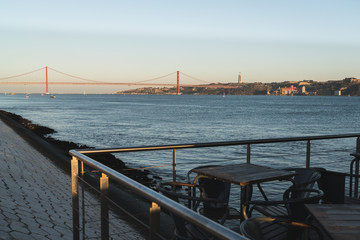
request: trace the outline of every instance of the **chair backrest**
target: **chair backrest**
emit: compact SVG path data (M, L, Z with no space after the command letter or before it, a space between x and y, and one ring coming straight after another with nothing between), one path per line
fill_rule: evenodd
M295 168L291 170L293 170L298 174L293 178L294 187L299 188L313 188L314 184L320 179L321 175L316 169L310 168Z
M172 219L174 223L175 227L174 236L175 234L176 239L183 240L189 240L196 239L203 240L212 239L212 238L192 224L175 214L170 211L169 214ZM174 201L179 202L179 198L177 193L171 191L166 189L159 186L157 186L158 190L165 196Z
M285 170L291 170L296 172L297 174L292 181L293 185L289 188L302 189L313 189L315 184L321 177L321 173L319 173L316 169L308 168L289 168ZM298 198L300 197L305 198L309 196L309 192L298 192L294 191L292 194L291 198Z
M285 170L291 170L296 172L297 174L292 181L293 185L286 191L284 192L283 199L286 200L290 200L290 201L286 206L291 217L300 221L303 221L308 215L307 211L305 208L304 204L317 203L320 201L323 196L323 192L317 188L314 187L315 183L321 178L321 173L315 169L311 168L289 168ZM292 202L291 200L296 200Z
M204 209L215 208L226 208L228 205L230 193L231 185L229 182L225 182L207 178L205 176L204 178L200 177L198 180L200 190L203 198L209 198L218 200L219 202L204 201L203 204Z
M284 221L284 219L266 218L261 217L259 218L251 218L246 220L241 223L240 228L241 233L246 237L252 240L290 239L309 239L305 237L309 237L322 240L323 238L321 232L315 227L311 225L305 223L297 222Z
M252 240L258 240L285 239L289 239L287 238L288 230L288 226L283 225L275 222L273 221L269 222L265 221L262 221L261 218L249 218L241 223L240 228L241 233L246 237Z
M177 236L177 237L185 239L189 237L186 228L186 224L187 222L183 219L181 218L177 215L170 212L169 214L173 220L175 227L175 233ZM165 196L169 198L174 201L179 202L179 199L176 194L164 188L162 188L158 187L159 191Z
M252 240L260 240L265 239L260 223L258 221L254 221L254 220L250 218L242 222L242 223L240 226L240 230L243 235L248 238Z

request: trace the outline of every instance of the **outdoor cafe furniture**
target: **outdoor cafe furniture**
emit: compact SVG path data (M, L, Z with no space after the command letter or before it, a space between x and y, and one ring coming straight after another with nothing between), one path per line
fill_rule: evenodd
M302 189L290 188L285 191L283 200L275 201L251 201L246 204L250 205L254 205L249 209L249 216L254 208L259 212L266 216L278 218L279 217L288 219L292 221L305 221L308 216L308 214L305 208L304 204L311 203L319 203L319 202L323 196L323 192L318 189Z
M305 204L306 208L308 209L310 213L320 225L324 230L327 235L332 239L337 240L343 239L350 240L360 239L360 204Z
M212 237L208 235L203 231L184 219L170 211L169 214L173 221L175 226L174 233L175 239L184 240L196 239L201 240L205 240L212 239ZM191 201L199 201L204 199L193 197L192 197L186 194L184 195L175 191L173 191L172 187L170 188L166 188L170 185L166 184L165 183L165 187L163 184L158 184L157 189L165 196L174 201L178 202L182 199L187 199Z
M320 179L321 175L316 169L306 168L292 168L290 169L285 169L294 171L298 174L291 180L293 184L283 193L282 199L278 200L269 200L264 193L264 200L250 201L245 204L249 206L248 216L251 216L253 210L255 210L266 216L271 217L284 217L298 220L302 221L306 219L307 214L304 208L304 203L317 203L321 200L324 195L322 191L314 187L316 182Z
M159 190L168 195L175 195L176 199L185 200L184 205L201 214L222 224L228 219L240 219L240 213L236 209L228 207L231 185L231 183L217 180L204 176L196 176L192 180L190 176L193 170L190 170L187 175L187 183L179 182L161 183L157 186ZM166 191L170 191L167 186L172 188L170 193L166 193ZM185 187L185 193L182 188L182 187Z
M288 180L292 177L296 175L295 171L288 171L254 164L246 163L240 164L222 165L197 168L193 169L192 171L200 176L205 176L221 181L228 182L234 184L240 185L241 189L240 200L240 209L242 210L240 218L243 220L246 218L247 206L245 203L250 200L252 191L252 185L256 183L259 188L261 192L262 191L260 183L265 182L276 180Z
M187 177L187 181L198 187L193 189L192 196L197 196L196 189L199 188L199 195L204 199L216 199L220 202L208 201L202 201L202 206L204 207L198 209L199 213L211 219L219 221L220 224L224 224L227 219L240 219L240 212L235 209L229 206L229 200L231 187L231 183L218 180L202 175L198 175L191 180L191 175L195 169L199 169L207 167L213 167L217 165L207 166L201 166L193 169L188 172Z

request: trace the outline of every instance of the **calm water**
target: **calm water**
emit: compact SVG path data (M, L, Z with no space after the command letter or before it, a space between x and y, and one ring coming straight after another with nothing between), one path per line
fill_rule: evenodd
M224 98L220 96L157 96L109 95L58 95L54 100L48 96L32 95L27 99L22 95L0 95L0 109L18 114L39 124L53 128L58 132L52 136L62 140L71 141L95 147L118 147L148 145L162 145L184 143L222 141L267 138L289 137L313 135L327 135L360 132L360 97L299 97L269 96L228 96ZM292 143L290 144L258 145L252 147L252 161L280 167L300 165L304 164L306 143ZM239 162L246 160L246 150L244 146L195 150L177 150L179 172L184 172L200 163L210 163L217 161ZM347 169L348 165L349 154L355 150L355 139L350 140L322 141L312 143L312 157L313 165L320 165L331 162L346 162L342 165ZM164 152L159 153L123 154L118 156L130 166L142 166L161 165L171 163L171 152ZM328 154L330 148L332 155Z

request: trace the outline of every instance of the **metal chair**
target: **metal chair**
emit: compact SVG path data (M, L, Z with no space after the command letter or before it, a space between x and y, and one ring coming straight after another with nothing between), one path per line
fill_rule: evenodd
M203 231L187 221L175 214L171 212L168 213L171 217L174 223L175 228L174 231L174 235L175 239L186 240L190 240L195 239L202 240L213 239L213 237L208 235ZM188 199L192 201L199 201L200 199L201 198L192 197L186 194L187 195L180 194L176 192L175 192L171 189L167 189L167 187L162 185L163 184L158 184L157 189L165 196L174 201L179 202L180 202L181 197L183 199Z
M233 208L228 206L231 187L231 183L217 180L206 177L207 176L197 175L192 181L190 176L193 171L193 169L187 173L188 184L190 182L193 186L197 186L197 188L193 188L192 196L197 196L196 191L198 188L201 199L213 199L217 201L201 201L203 207L198 209L199 213L209 218L214 220L218 220L220 224L224 224L227 219L240 219L240 212ZM209 166L202 166L195 168L209 167ZM214 164L210 166L215 166Z
M247 218L251 216L253 210L257 211L268 217L284 217L303 220L306 218L306 212L304 208L304 203L318 203L323 196L323 191L314 188L315 183L320 179L321 175L319 172L314 169L292 168L293 169L286 169L296 171L297 175L292 179L293 185L291 186L284 192L282 200L276 201L271 201L264 195L265 200L255 201L248 201L246 205L250 206Z
M241 233L246 237L252 240L273 240L277 239L282 240L287 239L291 240L302 239L323 239L322 233L319 229L312 225L300 222L297 222L285 219L265 217L259 218L251 218L246 220L241 223L240 228Z

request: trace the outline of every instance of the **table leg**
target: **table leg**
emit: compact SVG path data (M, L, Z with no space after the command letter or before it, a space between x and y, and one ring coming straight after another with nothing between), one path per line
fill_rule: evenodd
M245 203L251 200L253 189L252 185L248 185L244 186L241 186L240 201L240 220L242 221L247 219L248 217L248 209Z

